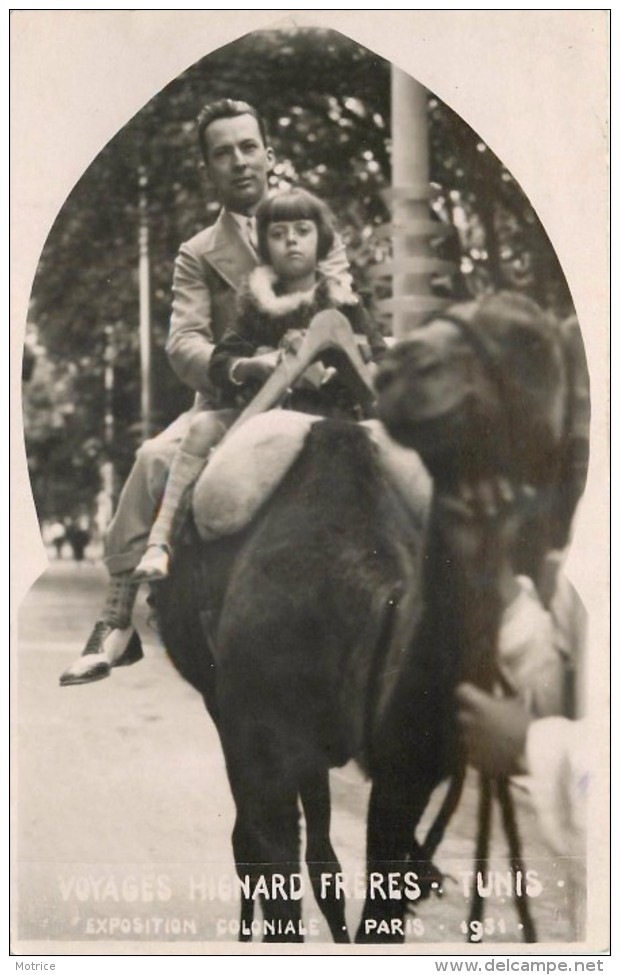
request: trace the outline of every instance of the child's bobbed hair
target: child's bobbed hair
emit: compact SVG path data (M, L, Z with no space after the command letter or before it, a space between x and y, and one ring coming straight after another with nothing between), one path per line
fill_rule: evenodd
M334 218L328 206L311 193L303 189L293 188L269 197L260 204L256 213L256 218L259 256L264 263L269 263L269 253L267 245L267 230L271 223L283 221L312 220L316 225L318 233L317 260L323 260L330 251L335 237Z

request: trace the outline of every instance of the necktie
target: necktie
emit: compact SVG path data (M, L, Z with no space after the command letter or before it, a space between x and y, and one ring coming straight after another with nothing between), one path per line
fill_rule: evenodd
M248 217L246 224L246 232L247 238L250 244L254 250L257 250L258 242L257 238L256 225L256 221L255 217Z

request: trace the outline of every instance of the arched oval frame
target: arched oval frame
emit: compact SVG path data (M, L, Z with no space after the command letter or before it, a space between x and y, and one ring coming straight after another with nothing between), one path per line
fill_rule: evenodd
M579 510L567 570L585 601L590 617L590 645L598 676L589 683L589 713L598 715L606 698L608 625L607 516L609 505L607 451L608 349L606 74L607 19L602 11L428 11L390 12L389 22L377 11L324 12L319 16L304 10L288 22L337 29L407 71L461 115L488 144L523 188L553 243L571 289L585 341L592 388L592 448L588 486ZM31 285L41 249L54 218L77 179L110 138L161 88L200 58L251 29L272 28L288 20L278 12L230 12L216 17L208 12L134 11L20 11L13 15L14 129L12 359L13 363L12 418L14 425L12 472L20 545L14 544L13 612L47 563L31 498L22 444L19 376L23 333ZM604 888L592 888L594 899L588 938L600 946L605 927ZM604 714L592 732L605 752L607 719ZM605 822L605 810L597 802L591 823ZM593 855L604 865L606 851L596 849ZM36 61L40 69L33 79L27 68ZM43 98L35 83L45 76Z

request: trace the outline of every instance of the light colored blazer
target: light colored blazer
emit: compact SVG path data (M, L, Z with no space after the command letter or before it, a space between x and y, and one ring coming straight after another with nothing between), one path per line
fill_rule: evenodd
M248 274L258 263L258 258L251 246L243 237L236 222L226 210L222 210L214 225L200 232L181 246L174 266L172 315L166 349L173 370L183 382L198 393L198 405L202 407L216 406L217 400L214 389L208 380L208 368L214 346L236 319L236 300L238 291Z

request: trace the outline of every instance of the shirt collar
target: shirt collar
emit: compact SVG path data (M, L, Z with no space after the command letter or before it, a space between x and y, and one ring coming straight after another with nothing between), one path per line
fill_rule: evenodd
M227 210L228 214L230 215L241 230L245 232L249 225L248 221L251 221L251 225L255 228L256 222L255 216L249 216L237 213L231 210Z
M257 251L257 243L256 220L255 216L251 216L240 214L229 210L227 211L236 224L242 236L248 243L253 250Z

